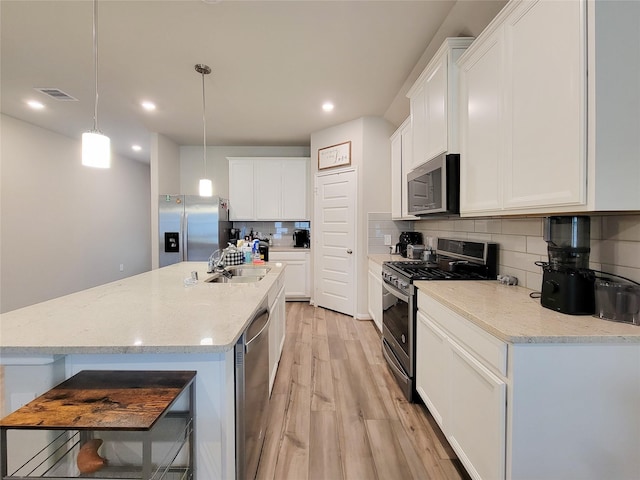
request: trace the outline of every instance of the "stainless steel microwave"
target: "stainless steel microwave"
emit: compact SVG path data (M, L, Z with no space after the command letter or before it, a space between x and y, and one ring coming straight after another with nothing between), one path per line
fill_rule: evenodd
M413 215L444 214L459 214L460 166L460 156L456 154L443 154L427 162L414 170L407 175L408 213Z

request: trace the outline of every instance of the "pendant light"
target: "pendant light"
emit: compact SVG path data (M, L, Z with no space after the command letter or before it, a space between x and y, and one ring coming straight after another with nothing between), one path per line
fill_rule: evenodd
M207 178L206 168L207 170L207 162L206 155L207 157L206 140L206 113L205 90L204 76L211 73L211 68L204 64L195 64L195 70L201 74L202 80L203 117L203 153L204 177L199 180L199 195L205 197L211 197L213 194L212 180Z
M91 131L83 133L82 138L82 165L99 168L110 168L110 139L98 130L98 35L96 26L97 20L97 0L93 1L93 55L94 63L95 93L93 127Z

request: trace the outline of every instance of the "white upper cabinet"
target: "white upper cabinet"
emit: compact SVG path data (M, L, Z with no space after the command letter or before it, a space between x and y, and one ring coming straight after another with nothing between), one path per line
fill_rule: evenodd
M407 174L411 169L412 156L411 158L412 147L411 120L409 116L390 138L391 148L391 210L393 219L416 219L417 217L408 214L407 197Z
M471 43L473 38L447 38L407 94L410 100L412 143L412 157L409 165L412 170L427 161L445 152L452 153L458 153L458 138L457 125L458 109L457 105L458 83L457 59Z
M229 158L229 210L230 220L251 220L255 219L255 208L253 183L254 183L254 159Z
M282 220L308 220L307 197L308 171L309 157L275 158L271 157L263 158L229 157L229 188L230 220L256 221L265 220L273 221Z
M640 176L640 143L637 139L640 128L640 95L637 88L628 88L625 95L612 78L638 78L640 66L640 2L586 2L582 0L567 2L512 0L460 58L460 103L461 215L536 214L607 210L638 210L640 206L640 191L637 187ZM635 28L631 28L628 18L635 18ZM611 194L621 189L621 195Z

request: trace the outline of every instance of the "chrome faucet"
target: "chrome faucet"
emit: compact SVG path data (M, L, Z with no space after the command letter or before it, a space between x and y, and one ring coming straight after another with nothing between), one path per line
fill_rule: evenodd
M217 250L209 257L208 264L208 269L207 273L212 273L218 271L224 271L224 261L226 254L226 249L221 251L221 255L216 261L215 254L221 250Z

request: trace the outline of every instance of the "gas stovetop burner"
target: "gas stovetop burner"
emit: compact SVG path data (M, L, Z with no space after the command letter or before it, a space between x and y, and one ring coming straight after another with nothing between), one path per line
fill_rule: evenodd
M444 239L438 239L437 262L433 263L418 260L400 261L387 261L383 263L383 279L388 283L396 284L400 281L406 283L423 280L484 280L496 278L497 260L497 245L492 243Z

